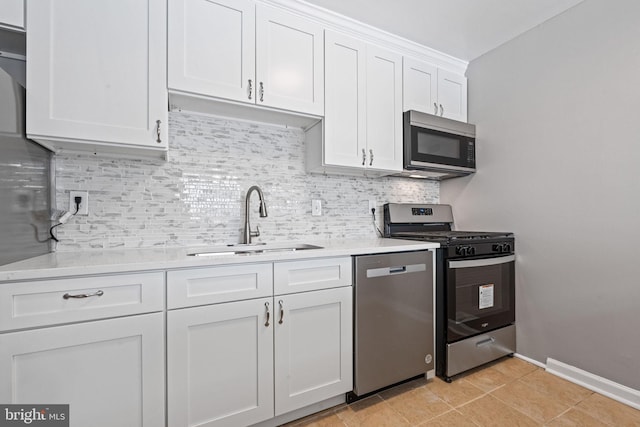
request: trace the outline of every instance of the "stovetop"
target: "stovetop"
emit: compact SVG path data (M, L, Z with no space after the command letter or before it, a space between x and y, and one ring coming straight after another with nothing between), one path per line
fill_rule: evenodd
M513 233L507 232L492 232L470 231L445 230L441 231L430 231L423 230L419 231L405 231L393 233L390 237L397 238L404 238L414 240L424 240L435 241L441 243L460 242L481 241L491 239L506 239L513 238Z
M504 252L513 248L514 235L510 232L484 231L463 231L453 230L453 213L450 205L440 204L398 204L390 203L384 205L384 233L386 237L416 240L433 241L439 243L444 247L448 246L456 248L462 245L466 246L473 245L480 251L486 246L490 252Z

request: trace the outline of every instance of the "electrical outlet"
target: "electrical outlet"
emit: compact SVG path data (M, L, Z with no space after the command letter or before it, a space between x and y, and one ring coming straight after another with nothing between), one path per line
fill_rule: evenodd
M88 191L70 191L69 202L69 210L72 214L81 215L88 215ZM78 211L76 214L76 205L75 198L80 196L81 200Z
M312 216L320 216L322 215L322 211L321 200L315 199L313 200L312 201Z
M368 202L368 209L367 213L371 215L372 209L377 209L376 202L376 200L374 199L370 199Z

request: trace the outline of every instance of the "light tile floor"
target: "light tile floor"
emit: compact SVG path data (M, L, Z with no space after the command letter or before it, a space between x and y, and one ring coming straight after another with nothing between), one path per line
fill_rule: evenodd
M640 427L640 411L593 392L553 375L534 365L517 358L505 358L457 377L450 385L438 378L428 381L421 379L400 385L348 405L341 405L288 424L287 427L401 427L405 426L444 427L515 427L519 426L580 427L602 426L613 427Z

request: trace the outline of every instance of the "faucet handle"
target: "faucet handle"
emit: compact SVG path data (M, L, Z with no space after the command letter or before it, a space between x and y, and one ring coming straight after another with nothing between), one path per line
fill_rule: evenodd
M260 230L259 226L256 226L256 231L251 231L250 229L250 233L251 237L259 237L260 235Z

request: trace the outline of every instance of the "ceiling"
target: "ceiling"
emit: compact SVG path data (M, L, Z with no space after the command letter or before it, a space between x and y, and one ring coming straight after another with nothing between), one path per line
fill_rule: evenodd
M466 61L470 61L527 31L583 1L584 0L305 0L311 3L373 26Z

